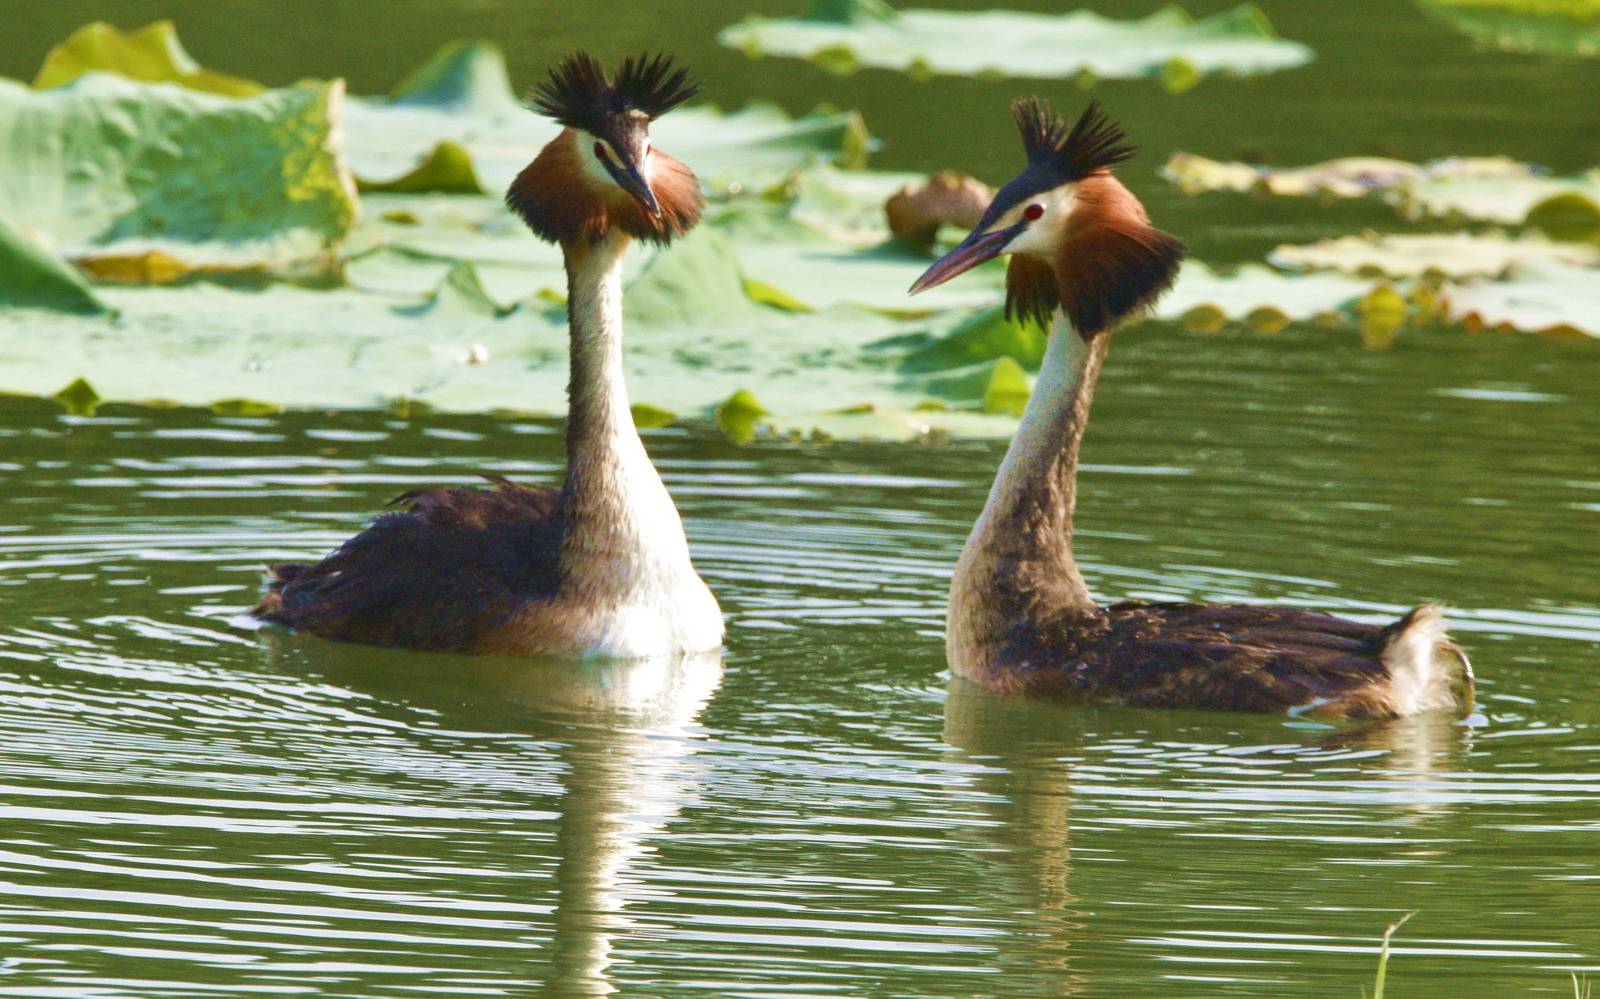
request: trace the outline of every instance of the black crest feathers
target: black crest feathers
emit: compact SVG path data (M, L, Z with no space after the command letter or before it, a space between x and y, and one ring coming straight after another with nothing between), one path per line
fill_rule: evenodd
M1067 180L1076 180L1100 170L1107 169L1132 157L1136 150L1128 141L1121 127L1111 122L1101 109L1097 101L1092 101L1069 130L1065 120L1054 112L1049 103L1035 96L1016 100L1012 106L1013 116L1020 132L1030 166L1044 167L1060 174Z
M549 78L535 89L531 102L534 109L566 126L597 133L604 131L606 120L613 115L635 111L656 119L699 92L699 84L691 80L686 69L673 67L671 58L663 54L630 56L624 60L613 81L595 56L576 50L550 71Z

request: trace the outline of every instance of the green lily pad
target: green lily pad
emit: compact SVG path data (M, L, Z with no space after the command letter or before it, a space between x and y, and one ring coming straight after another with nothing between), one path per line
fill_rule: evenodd
M171 83L194 90L232 97L249 97L266 89L256 82L204 69L183 48L172 21L161 20L131 32L125 32L105 22L93 22L82 27L48 53L33 82L36 90L62 86L90 72L112 73L137 81L155 83Z
M412 74L388 98L354 98L349 102L345 121L350 162L366 189L402 192L480 190L502 192L544 145L559 133L561 125L520 107L506 78L503 56L493 45L481 42L458 42L448 45ZM728 114L704 104L677 110L651 127L653 143L690 166L705 184L717 189L759 189L812 162L826 162L861 167L873 143L858 114L821 108L796 120L774 106L756 105Z
M398 106L419 106L465 114L491 116L515 111L519 106L512 92L503 52L492 43L474 40L458 40L445 44L429 60L406 75L390 94L390 104Z
M135 256L157 251L191 268L324 268L357 215L356 193L335 141L343 83L304 84L233 100L161 84L144 84L95 73L63 87L40 92L0 80L0 147L8 150L6 183L0 186L0 217L17 227L43 234L69 259Z
M776 19L752 16L719 32L718 41L753 56L770 55L806 58L833 72L851 72L862 67L894 69L921 77L931 73L972 76L994 73L1012 77L1072 78L1085 71L1096 78L1166 78L1170 88L1187 89L1202 74L1221 71L1239 74L1263 73L1303 65L1313 56L1306 46L1277 37L1262 12L1245 4L1196 22L1175 5L1134 21L1111 20L1084 9L1063 14L1037 14L998 10L965 12L917 9L896 11L880 0L823 0L800 18Z
M1446 315L1452 321L1469 327L1556 334L1579 334L1592 337L1600 336L1600 270L1555 263L1519 267L1506 279L1480 281L1451 286L1444 293Z
M1047 332L1034 323L1022 323L1007 319L1002 306L996 305L973 312L959 322L945 335L908 349L897 366L903 372L939 371L1006 358L1013 359L1029 370L1037 370L1045 351Z
M1446 159L1423 164L1378 157L1349 157L1298 168L1276 168L1233 161L1219 161L1186 152L1174 153L1162 168L1161 174L1187 194L1215 191L1255 192L1290 197L1313 196L1355 198L1388 192L1428 180L1453 181L1463 179L1492 182L1529 177L1535 168L1505 157L1471 157Z
M1011 357L1000 357L994 364L984 391L982 406L984 412L1020 417L1025 409L1031 392L1031 387L1023 368Z
M93 416L100 403L103 401L86 379L78 377L51 396L71 414L77 416Z
M653 405L642 403L636 403L631 406L631 413L636 427L640 429L653 429L669 426L676 422L678 418L676 413Z
M1397 277L1417 277L1427 274L1455 277L1499 275L1514 267L1551 261L1582 266L1600 265L1600 247L1574 243L1559 243L1540 237L1509 238L1499 233L1483 234L1379 235L1369 234L1320 241L1311 245L1281 245L1271 254L1271 262L1280 267L1334 270L1355 274Z
M1407 185L1399 191L1399 202L1404 213L1413 218L1461 218L1512 225L1532 224L1535 210L1559 198L1569 207L1586 202L1586 210L1593 217L1600 214L1600 169L1568 178L1534 175L1512 178L1448 177L1432 178Z
M64 260L24 236L0 218L0 306L54 309L83 313L97 313L107 311L80 273Z
M1592 57L1600 55L1600 3L1595 0L1419 0L1419 5L1432 16L1486 46L1506 50L1572 57Z
M715 418L718 426L733 440L739 443L747 443L752 440L762 419L771 413L747 390L740 389L715 408Z

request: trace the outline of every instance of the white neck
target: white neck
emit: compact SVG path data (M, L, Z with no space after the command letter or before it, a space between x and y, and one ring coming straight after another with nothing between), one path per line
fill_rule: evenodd
M570 365L567 475L561 504L568 526L562 554L564 570L596 582L631 588L642 578L682 575L700 582L694 575L680 517L636 430L626 389L622 356L622 259L628 238L614 235L595 245L567 253L571 352Z

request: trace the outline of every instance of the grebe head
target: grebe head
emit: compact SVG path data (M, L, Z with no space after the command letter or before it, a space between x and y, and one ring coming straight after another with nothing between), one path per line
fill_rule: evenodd
M1180 241L1152 227L1140 202L1110 172L1111 167L1130 158L1135 150L1093 101L1071 127L1038 98L1025 98L1011 105L1028 160L1023 170L1000 189L972 233L925 272L910 288L911 295L933 287L1001 254L1011 255L1007 278L1006 314L1048 326L1057 307L1063 308L1078 333L1088 340L1152 303L1174 280L1185 249Z
M513 181L505 200L541 239L566 244L598 241L614 228L634 237L664 244L695 226L704 207L696 178L682 163L651 147L649 123L698 93L699 85L665 55L627 57L612 78L593 55L579 51L566 57L532 95L532 109L566 126Z

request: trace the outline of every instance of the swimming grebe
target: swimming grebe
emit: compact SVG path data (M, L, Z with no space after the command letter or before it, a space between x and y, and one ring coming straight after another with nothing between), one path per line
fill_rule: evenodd
M1028 158L1025 169L1001 189L974 231L918 279L911 293L928 289L1000 254L1009 254L1006 314L1039 322L1050 331L1040 376L987 500L954 570L947 617L947 659L953 671L994 690L1034 692L1132 705L1292 712L1334 720L1395 717L1433 709L1465 713L1472 705L1473 676L1464 651L1446 636L1441 609L1424 604L1384 628L1286 607L1127 602L1101 608L1094 601L1071 553L1077 458L1095 384L1115 326L1144 309L1172 285L1185 250L1178 240L1152 227L1140 202L1109 171L1134 151L1093 103L1071 127L1036 98L1012 105Z
M559 64L533 97L536 110L566 126L513 181L505 200L539 238L561 244L568 278L570 368L566 479L560 490L491 479L492 488L441 488L410 492L396 501L404 510L385 515L320 562L271 566L269 590L254 612L264 619L336 640L445 651L628 658L710 650L721 646L724 625L716 600L694 570L679 514L644 449L632 418L622 367L621 262L631 238L664 245L696 225L704 204L691 170L650 145L648 123L697 93L698 86L664 57L625 59L613 80L592 56L579 52Z

